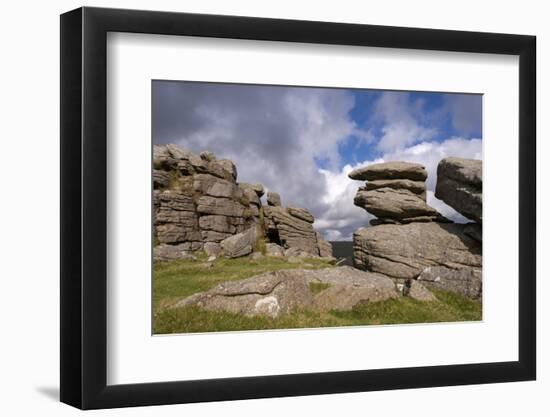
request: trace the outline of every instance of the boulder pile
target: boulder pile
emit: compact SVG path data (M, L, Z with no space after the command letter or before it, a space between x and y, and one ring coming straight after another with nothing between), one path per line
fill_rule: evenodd
M350 179L367 181L366 185L359 188L354 200L354 204L364 209L378 218L371 224L402 224L414 222L428 222L433 221L448 222L438 211L426 204L426 189L425 182L427 175L425 168L420 164L404 162L388 162L374 164L354 170L349 175Z
M198 250L205 250L208 254L236 257L248 255L253 251L259 238L281 246L282 251L294 248L313 256L332 256L331 246L313 228L314 218L306 209L292 207L282 208L279 194L269 191L267 197L268 206L262 206L261 198L265 192L262 184L237 183L237 166L229 159L217 159L212 152L202 152L198 155L173 145L153 146L153 188L154 234L155 243L153 252L155 260L181 259Z
M371 227L360 228L353 235L354 264L356 268L385 275L408 291L421 281L427 287L457 292L472 299L480 299L482 295L482 249L481 226L481 161L452 158L446 158L439 163L436 196L465 216L473 219L477 223L459 224L452 223L426 204L426 171L422 165L405 162L390 162L370 165L353 171L348 175L353 179L368 181L365 187L359 189L353 202L379 218L371 221Z

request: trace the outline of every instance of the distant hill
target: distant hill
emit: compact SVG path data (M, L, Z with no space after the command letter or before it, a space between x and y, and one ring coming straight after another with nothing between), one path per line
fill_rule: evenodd
M344 258L347 260L341 265L346 265L353 266L353 242L349 241L331 241L330 243L332 246L333 252L333 256L339 259Z

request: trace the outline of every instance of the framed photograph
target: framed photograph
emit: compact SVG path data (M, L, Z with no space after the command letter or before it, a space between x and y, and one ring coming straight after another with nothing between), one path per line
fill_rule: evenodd
M83 7L61 15L61 401L82 409L105 408L534 380L536 376L536 254L535 40L533 36Z

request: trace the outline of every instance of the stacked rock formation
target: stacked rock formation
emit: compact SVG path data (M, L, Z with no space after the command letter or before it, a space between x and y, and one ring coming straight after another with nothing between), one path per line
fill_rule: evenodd
M443 201L465 217L474 221L476 223L470 224L466 233L473 238L481 242L482 240L482 164L481 160L457 158L452 157L441 160L438 165L437 172L438 179L435 192L435 196Z
M457 292L472 299L481 299L482 283L481 277L482 259L481 238L471 237L476 231L475 224L455 224L444 218L435 210L425 203L425 189L426 171L421 165L402 162L391 162L363 167L349 174L352 179L369 180L366 187L359 190L355 199L355 204L378 216L373 226L361 228L354 233L354 264L357 268L382 274L409 289L421 282L428 287ZM462 213L470 213L478 195L472 190L479 190L479 219L481 219L481 179L463 168L467 166L482 166L480 161L464 161L460 168L456 168L456 157L441 161L438 171L439 197ZM457 198L455 194L462 195L471 194L471 201L463 201L467 197Z
M264 187L260 184L237 183L237 169L233 162L227 159L218 159L210 152L203 152L197 155L173 145L153 146L153 180L154 236L155 240L154 257L156 261L183 258L190 252L201 250L211 254L235 257L247 255L253 250L257 240L267 235L267 241L282 245L282 249L297 248L313 256L331 256L330 244L313 230L314 217L306 210L299 208L282 208L280 196L272 192L268 192L268 213L264 213L261 198L264 194Z
M427 175L425 168L419 164L404 162L389 162L374 164L354 170L349 175L350 179L368 181L364 187L360 187L354 199L354 204L364 209L378 218L370 223L374 225L383 223L400 224L415 222L449 221L426 203L426 189L425 182Z

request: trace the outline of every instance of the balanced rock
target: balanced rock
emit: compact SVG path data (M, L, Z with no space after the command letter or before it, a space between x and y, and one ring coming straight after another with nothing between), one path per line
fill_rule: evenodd
M348 176L353 179L368 180L365 187L360 187L354 199L355 204L378 218L370 221L372 225L383 224L398 224L415 222L448 221L436 210L426 203L426 191L425 180L427 176L425 168L419 164L400 161L374 164L354 170Z
M407 190L418 196L426 202L426 186L424 181L414 181L406 179L383 179L381 180L376 180L368 181L366 185L366 190L368 191L380 189L384 188L388 188L396 190Z
M425 181L427 177L427 172L422 164L398 161L393 162L388 162L372 164L354 170L348 175L350 179L366 181L395 179L406 179L414 181Z
M440 199L466 217L480 223L482 222L482 161L480 160L457 158L452 157L441 160L437 169L437 180L435 196Z
M279 194L275 192L271 191L268 191L267 196L267 202L269 206L277 206L275 207L281 206L281 199Z
M418 195L406 189L380 188L374 189L369 191L360 187L354 199L354 204L377 216L381 220L395 220L402 223L409 223L415 221L429 221L438 220L442 218L438 211L431 207Z
M407 280L418 278L427 268L443 267L447 270L459 271L453 278L450 274L448 280L438 279L440 287L447 290L461 292L456 285L451 283L453 279L457 281L462 279L462 274L468 274L481 278L482 256L481 244L464 233L467 224L415 223L396 225L388 224L365 228L361 228L354 233L354 263L357 268L386 275L399 283L403 283ZM468 291L468 296L474 298L478 296Z
M321 311L338 310L349 310L360 304L397 298L399 294L393 281L383 275L365 272L349 267L335 267L317 270L292 269L269 272L242 280L224 282L208 291L192 295L175 303L172 308L195 306L212 311L228 312L248 316L268 316L273 318L296 311L309 309ZM311 288L316 284L322 284L322 290L314 294Z

